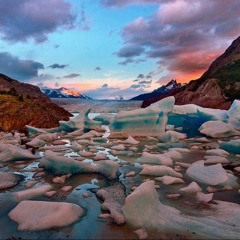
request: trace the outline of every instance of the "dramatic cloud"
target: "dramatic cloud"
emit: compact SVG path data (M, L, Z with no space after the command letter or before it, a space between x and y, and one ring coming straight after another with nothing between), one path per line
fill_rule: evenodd
M164 0L101 0L102 4L107 7L122 7L126 5L137 4L156 4L162 2L164 2Z
M70 65L63 65L55 63L56 64L53 64L47 67L54 69L58 69L56 68L62 69L69 66Z
M123 97L125 99L129 99L136 96L140 94L146 93L142 88L138 89L128 88L124 89L108 87L106 88L101 88L103 87L92 90L90 90L83 93L90 97L96 99L118 99L121 97Z
M195 0L190 0L140 1L112 1L108 1L101 1L106 6L113 6L120 7L127 4L134 3L161 3L155 13L147 19L141 17L126 25L122 31L122 37L125 44L116 54L118 57L126 59L120 63L125 64L134 62L134 57L141 57L157 59L158 67L164 72L168 72L170 77L183 80L187 77L200 76L207 68L211 62L225 50L234 39L238 37L240 30L240 20L239 16L240 8L239 0L213 0L209 1Z
M73 73L68 75L62 76L65 78L75 78L81 76L80 74Z
M141 79L145 77L144 74L140 74L136 77L140 79Z
M98 65L94 70L96 71L100 71L101 69Z
M44 65L41 63L30 60L22 60L15 56L13 56L9 53L5 52L1 52L0 55L0 63L1 73L8 75L10 77L14 78L18 80L29 80L35 77L38 77L38 70L40 69L44 69Z
M102 88L108 88L108 84L104 84L103 83Z
M0 20L0 33L3 39L14 42L21 41L25 41L29 39L33 39L39 43L46 41L48 37L46 36L50 33L55 32L59 28L70 29L74 27L74 23L76 16L71 13L71 4L66 2L65 0L40 0L9 0L5 1L0 1L0 7L1 11Z

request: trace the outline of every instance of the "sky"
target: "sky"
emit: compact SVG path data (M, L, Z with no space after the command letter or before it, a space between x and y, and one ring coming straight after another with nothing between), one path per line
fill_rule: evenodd
M37 85L41 87L49 87L54 88L65 87L79 91L93 98L100 99L115 99L121 97L127 99L155 89L173 79L183 83L199 78L207 69L213 60L224 52L234 39L240 35L240 0L234 0L40 0L0 0L0 72L20 81Z

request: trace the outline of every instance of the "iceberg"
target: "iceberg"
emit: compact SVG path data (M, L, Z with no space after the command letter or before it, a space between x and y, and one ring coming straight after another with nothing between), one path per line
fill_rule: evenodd
M173 177L169 176L164 176L162 177L158 177L154 179L158 181L159 181L166 185L179 184L181 184L185 182L180 178Z
M229 152L237 154L240 154L240 139L232 139L234 140L226 141L220 141L220 148Z
M70 174L91 173L97 173L101 174L110 179L114 179L117 177L118 169L118 164L111 160L105 160L99 161L96 163L90 160L88 161L82 161L80 162L67 157L60 156L51 151L46 151L45 154L45 159L41 159L40 162L39 166L42 167L56 175L62 175L72 173Z
M0 143L0 162L18 161L24 160L28 160L39 159L40 157L33 155L29 150L23 149L19 147L9 144Z
M240 119L240 101L238 100L234 100L230 108L227 112L227 113L230 119L231 118L235 118Z
M36 231L45 230L58 227L62 227L67 226L75 222L84 215L84 210L79 206L75 204L70 203L58 202L54 202L34 201L26 200L21 202L8 214L9 218L18 224L18 231Z
M152 154L147 152L143 152L142 156L135 162L137 162L141 164L159 165L173 166L173 162L171 158L162 154Z
M199 131L203 134L207 136L215 138L228 137L233 136L240 135L240 132L234 129L231 125L221 121L207 121L200 126Z
M90 113L91 109L88 109L87 111L80 113L77 116L73 117L69 117L71 118L67 121L59 121L60 127L59 125L59 130L61 130L69 132L81 129L91 129L93 130L99 127L101 127L102 123L91 119L89 119L88 114Z
M159 136L164 133L165 133L165 129L167 124L168 118L168 113L172 112L175 100L174 97L168 97L155 103L144 109L138 109L130 111L123 111L119 112L117 116L109 126L110 130L116 132L124 132L131 136Z
M159 197L155 189L154 181L148 181L143 183L138 187L129 195L125 198L125 203L123 207L123 212L126 222L137 229L141 228L145 228L147 231L156 230L160 233L164 233L168 234L173 233L175 238L176 233L185 235L188 233L193 232L197 235L190 235L189 238L193 237L195 238L218 239L239 239L240 233L240 226L239 222L240 216L240 209L238 204L226 202L216 201L217 205L209 204L209 211L203 211L201 208L201 216L197 216L187 215L172 207L165 205L159 201ZM209 200L211 196L207 196L204 200ZM196 197L203 199L201 195Z
M0 172L0 190L4 190L5 189L10 188L18 184L23 178L23 176L21 175L15 174L8 172Z
M201 183L208 185L224 185L228 183L229 179L228 173L225 171L220 163L214 165L208 166L204 166L204 160L201 160L191 164L191 166L187 169L186 174L186 175L190 177L194 180Z
M164 175L180 178L182 178L182 174L177 172L171 168L167 166L162 165L158 166L159 165L153 166L145 164L143 164L142 167L142 172L141 170L140 175L144 175L159 176L166 176Z

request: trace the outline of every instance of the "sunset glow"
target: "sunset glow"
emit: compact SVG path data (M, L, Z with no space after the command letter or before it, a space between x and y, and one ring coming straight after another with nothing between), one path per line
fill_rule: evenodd
M174 78L179 82L187 82L200 77L208 68L210 63L220 55L239 34L240 26L239 21L239 5L237 0L229 2L224 0L203 1L197 0L192 1L180 0L165 1L159 0L98 0L94 1L54 0L49 1L25 0L19 1L10 0L0 2L0 7L3 13L0 25L1 45L0 56L1 72L20 81L32 83L40 86L57 87L68 87L88 94L94 98L112 98L118 88L125 100L138 94L154 90Z

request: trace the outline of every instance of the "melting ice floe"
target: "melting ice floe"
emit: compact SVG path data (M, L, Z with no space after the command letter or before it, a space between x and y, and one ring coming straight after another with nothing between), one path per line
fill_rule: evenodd
M199 236L207 238L239 239L240 233L240 226L239 222L240 216L240 209L238 204L217 201L217 205L209 205L212 210L201 210L201 216L196 217L184 214L183 214L178 210L172 207L162 204L159 200L153 181L149 181L142 184L134 190L131 194L127 196L123 208L123 212L127 223L137 228L145 228L151 230L158 229L159 232L169 232L181 234L186 234L194 231Z
M26 201L26 200L19 203L9 214L10 219L18 223L18 230L23 231L37 231L41 230L50 229L54 227L61 227L69 225L77 221L84 214L84 210L79 206L75 204L60 202L55 202L33 201Z

